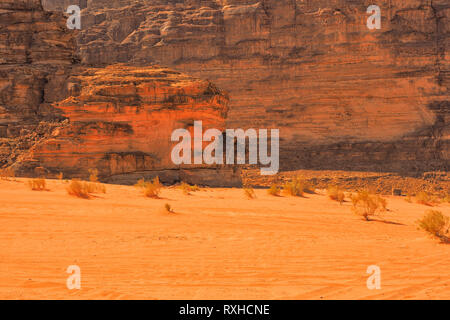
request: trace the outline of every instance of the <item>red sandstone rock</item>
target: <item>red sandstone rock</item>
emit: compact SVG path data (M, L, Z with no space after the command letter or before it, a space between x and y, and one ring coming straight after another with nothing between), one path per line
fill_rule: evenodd
M280 128L281 169L315 168L362 170L395 170L411 172L438 169L448 170L449 158L449 39L449 3L443 0L424 1L379 0L383 18L381 31L371 31L366 28L366 9L369 3L324 0L310 1L278 0L195 0L180 2L165 0L102 0L79 2L83 10L81 31L67 30L62 13L66 1L46 0L43 5L61 11L57 13L44 12L38 0L8 0L0 4L0 165L15 163L24 170L42 165L52 172L60 170L66 173L83 175L90 166L98 166L104 177L124 181L143 172L165 172L176 180L180 177L168 160L167 134L180 121L209 119L212 126L234 128ZM126 69L136 81L136 70L155 62L203 79L209 79L231 94L230 110L226 122L217 110L226 106L198 93L203 82L179 74L171 80L187 90L189 99L199 99L200 105L188 105L176 95L167 101L160 94L165 94L165 82L158 82L159 91L153 96L160 109L151 111L151 142L147 144L138 124L143 121L136 112L153 106L139 89L148 85L159 71L149 67L136 85L127 82L123 88L116 85ZM184 171L183 175L217 180L227 176L213 169L199 173ZM77 35L79 55L84 66L78 66L73 39ZM112 66L102 71L102 66L124 62L135 66ZM61 99L60 112L52 106ZM96 66L83 73L87 64ZM186 82L198 83L197 90ZM166 121L166 115L173 117L174 122ZM164 136L159 145L155 140Z
M38 139L43 137L54 126L50 124L43 130L44 124L38 124L43 121L54 122L58 120L52 110L51 104L66 97L64 82L69 75L74 61L75 44L73 32L69 32L65 26L65 19L61 13L52 13L44 11L39 0L1 0L0 5L0 165L10 165Z
M226 127L281 128L281 165L285 169L308 168L392 170L412 171L438 169L448 170L449 156L449 82L450 66L448 53L450 24L449 20L450 6L448 0L381 0L376 2L382 9L382 30L370 30L366 26L368 1L321 0L307 1L283 0L195 0L180 2L157 0L121 1L89 0L83 14L83 28L78 37L82 62L95 65L134 61L158 63L200 78L209 79L230 94L231 100Z
M204 129L213 128L224 129L228 98L213 85L207 81L198 80L168 69L155 66L145 67L132 67L124 65L114 65L104 68L80 68L80 74L72 76L68 82L71 96L55 106L62 111L62 116L68 119L70 123L65 127L55 130L50 138L32 148L30 160L36 161L52 173L64 172L70 177L87 177L89 168L97 168L102 178L109 181L132 182L139 171L144 175L162 175L162 181L180 180L185 173L175 172L168 174L163 171L181 169L172 163L170 156L174 143L170 140L172 132L176 129L192 127L194 120L202 120ZM204 166L186 166L187 171L195 171ZM187 180L206 183L201 177L195 177ZM230 184L236 184L230 175ZM125 176L130 173L132 178Z

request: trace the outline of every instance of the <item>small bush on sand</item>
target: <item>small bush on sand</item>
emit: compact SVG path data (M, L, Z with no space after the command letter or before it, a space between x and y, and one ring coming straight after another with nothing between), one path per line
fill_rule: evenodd
M356 194L351 196L353 207L353 212L364 217L368 221L375 215L385 211L387 206L387 201L378 195L372 195L366 191L361 191Z
M88 183L86 182L81 181L77 179L72 179L69 185L66 189L69 195L71 195L77 197L86 199L90 198L90 195Z
M337 201L341 204L344 202L345 196L344 192L341 191L338 186L329 186L327 190L327 191L329 198L335 201Z
M284 195L295 196L303 196L303 191L297 187L296 183L293 181L289 182L286 182L283 187L283 193Z
M438 199L432 195L426 192L423 191L416 194L416 201L417 203L429 206L433 206L437 204L438 204Z
M84 182L89 193L106 193L106 187L102 184L98 182Z
M145 188L146 186L149 182L146 182L145 179L140 179L135 185L136 188Z
M159 177L155 177L152 181L153 182L146 181L143 179L139 180L137 184L135 186L138 188L142 189L143 191L144 196L151 198L158 198L162 187L162 185L159 180Z
M3 180L9 180L9 178L14 178L15 176L15 171L11 168L2 168L4 169L0 169L0 179Z
M46 180L42 178L36 178L38 179L33 179L28 181L28 184L31 190L36 191L42 191L46 190Z
M280 196L281 189L279 185L276 184L272 184L270 188L267 191L269 195L276 196Z
M253 188L249 187L245 187L244 189L244 193L247 198L250 199L255 199L256 197L255 190L254 192Z
M312 184L300 177L295 177L291 182L287 182L283 187L283 194L293 196L303 196L304 193L314 193L315 189L312 185Z
M169 213L174 213L173 209L171 208L170 204L166 203L164 207L166 212Z
M419 227L429 233L430 235L439 239L443 242L448 243L450 242L450 218L442 214L442 212L435 210L429 210L422 219L418 221Z
M302 178L298 178L298 180L301 185L303 192L311 194L314 194L316 189L314 185L310 182Z
M196 185L192 186L185 182L182 182L179 186L179 187L183 192L183 194L188 195L192 194L190 193L193 192L198 191L201 189Z
M69 195L75 196L80 198L89 199L91 194L100 193L106 193L106 187L102 184L97 182L93 182L81 181L77 179L72 179L69 185L66 189Z
M90 175L89 177L89 181L92 182L96 182L100 181L98 179L98 169L90 169L88 170Z

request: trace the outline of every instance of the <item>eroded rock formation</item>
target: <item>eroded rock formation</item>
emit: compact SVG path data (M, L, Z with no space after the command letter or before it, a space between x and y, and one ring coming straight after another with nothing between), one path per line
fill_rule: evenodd
M54 106L70 121L67 125L53 131L52 137L33 147L30 154L29 165L37 163L51 172L63 172L72 177L85 177L90 169L97 168L103 180L126 183L134 182L138 178L158 175L165 183L183 180L199 183L217 185L221 177L225 185L239 185L238 180L231 175L224 177L233 170L211 168L205 174L199 171L206 166L175 166L171 159L171 151L174 144L171 140L172 131L179 128L192 129L194 119L202 119L204 129L213 128L224 129L228 97L207 81L198 80L168 69L155 66L133 67L119 64L102 68L82 68L69 79L70 97ZM24 160L21 166L27 166Z
M231 103L226 126L230 128L279 128L281 132L281 165L283 169L311 168L324 169L421 171L426 170L449 170L449 59L450 5L447 0L384 0L370 1L318 0L135 0L88 0L82 15L83 29L78 35L79 53L84 64L103 65L120 62L158 63L200 78L209 79L230 93ZM380 5L382 12L382 30L369 30L366 26L368 5ZM56 6L57 0L47 0L49 6Z
M39 0L1 0L0 5L0 166L11 165L19 156L25 152L37 141L50 134L56 124L60 119L53 111L52 104L66 97L67 91L64 83L69 76L74 63L75 43L72 33L68 33L62 13L44 12Z
M216 185L239 185L240 177L235 168L195 166L182 167L174 165L170 158L172 145L171 136L173 130L192 126L194 120L202 120L204 128L224 128L229 97L209 82L196 79L168 69L148 64L144 66L131 66L117 64L106 67L90 68L79 64L75 55L74 36L77 31L67 30L63 14L44 11L39 1L3 1L0 5L1 24L0 51L0 148L0 166L12 166L19 175L36 175L55 176L61 171L65 177L87 177L90 169L98 168L101 180L125 183L132 183L141 178L159 176L165 183L183 180L193 183Z
M235 176L234 168L185 168L179 171L170 161L170 133L177 126L199 120L217 128L280 128L281 170L292 170L305 168L418 172L430 170L448 170L450 154L449 58L450 4L444 0L376 0L382 11L382 30L370 30L366 27L367 9L374 1L314 0L77 0L69 4L78 4L82 7L82 31L67 30L63 12L69 3L64 0L42 0L45 7L59 12L44 11L39 0L3 0L0 6L0 165L14 165L25 174L40 165L51 173L64 172L68 176L86 175L87 169L97 167L102 176L113 181L126 182L146 174L163 173L168 181L183 180L200 183L225 184ZM194 79L209 79L231 95L230 107L226 119L227 99L212 83ZM176 72L155 65L168 66Z

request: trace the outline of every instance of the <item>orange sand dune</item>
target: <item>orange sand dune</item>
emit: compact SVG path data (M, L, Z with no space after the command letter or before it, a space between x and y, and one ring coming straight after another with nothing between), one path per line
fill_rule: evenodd
M301 198L268 196L265 190L256 190L257 200L247 200L241 189L206 189L187 196L177 189L165 188L159 200L145 198L133 187L107 185L107 194L91 200L74 198L66 194L65 185L59 181L47 181L50 191L42 192L29 191L24 179L15 182L0 181L0 299L308 299L450 299L450 247L430 238L414 224L430 208L389 196L388 211L382 218L386 221L367 222L351 213L349 202L340 205L319 194ZM78 265L81 269L81 290L68 290L66 285L68 265ZM369 290L366 285L368 265L378 265L381 269L381 290ZM164 203L170 203L176 214L164 213ZM450 216L450 206L441 204L438 209Z

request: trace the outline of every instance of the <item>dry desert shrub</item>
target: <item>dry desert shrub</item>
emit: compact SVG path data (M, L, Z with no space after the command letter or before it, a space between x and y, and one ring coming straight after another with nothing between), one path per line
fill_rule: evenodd
M272 184L270 188L267 191L269 195L276 196L280 196L281 188L280 186L276 184Z
M297 179L297 183L301 186L301 190L302 189L304 193L314 194L316 189L314 185L310 182L305 179L301 178L303 177L298 177Z
M244 187L244 192L245 196L249 199L255 199L256 197L256 195L254 189L250 187Z
M46 189L46 180L42 178L37 178L28 181L28 185L32 191L45 191Z
M190 193L193 192L198 191L201 189L196 185L192 186L185 182L182 182L179 186L179 187L183 192L183 194L188 195L192 194Z
M146 186L149 182L146 182L145 179L140 179L135 185L136 188L145 188Z
M304 193L314 193L315 189L309 182L305 180L300 177L295 177L291 182L287 182L283 187L283 194L293 196L303 196Z
M341 191L338 186L329 186L327 190L328 195L331 200L337 201L341 204L344 202L345 196L344 192Z
M11 168L2 168L4 169L0 169L0 179L3 180L9 180L9 178L14 178L15 176L15 171Z
M88 170L90 175L89 177L89 181L92 182L96 182L100 181L98 179L98 169L90 169Z
M138 188L142 189L144 196L151 198L158 198L162 187L162 185L159 180L159 177L155 177L151 182L144 179L139 180L137 184L135 186Z
M72 179L69 185L66 189L69 195L75 196L80 198L89 199L91 194L100 193L106 193L106 188L103 184L96 182L91 182L83 181L76 179Z
M86 182L81 181L77 179L72 179L69 185L66 189L69 195L71 195L77 197L86 199L90 198L90 195L88 183Z
M173 209L171 208L170 204L166 203L164 206L164 208L166 213L174 213Z
M450 218L442 214L442 212L435 210L429 210L422 219L418 221L419 227L429 233L430 235L439 239L443 242L448 243L450 242Z
M303 196L305 192L306 193L313 193L315 192L315 188L312 184L301 177L295 177L291 182L287 182L283 187L283 194L293 196Z
M296 183L295 181L290 181L292 182L287 182L283 187L283 194L291 196L303 196L304 192L303 193L303 188Z
M87 189L89 193L106 193L106 187L102 184L98 182L85 182L86 186L87 184Z
M387 201L383 198L378 195L373 195L366 191L359 191L356 195L352 195L351 198L353 205L352 209L355 214L363 216L369 222L372 217L376 215L387 210Z
M417 203L429 206L433 206L439 203L438 198L424 191L423 191L416 194L416 201Z

